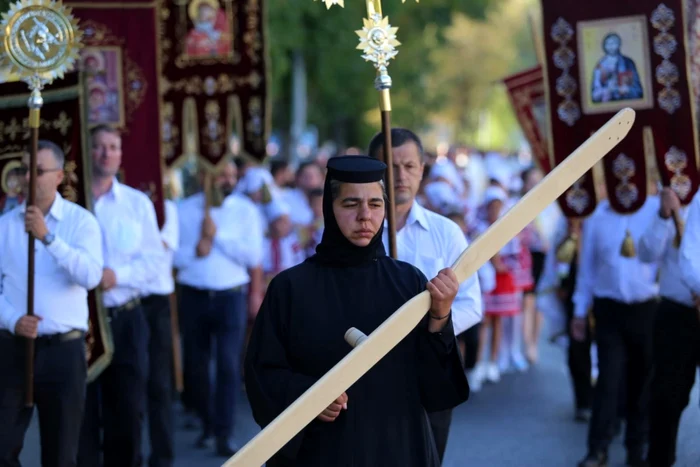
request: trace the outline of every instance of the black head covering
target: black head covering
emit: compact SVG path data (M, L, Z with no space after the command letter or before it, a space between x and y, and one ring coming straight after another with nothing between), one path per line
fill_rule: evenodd
M324 188L323 201L324 230L321 242L316 248L316 253L311 259L316 262L334 266L356 266L386 255L382 240L383 230L383 224L367 246L363 247L355 245L346 238L341 231L334 216L331 184L332 180L347 183L369 183L378 182L384 179L386 164L376 159L365 156L340 156L329 159L327 166L327 171Z

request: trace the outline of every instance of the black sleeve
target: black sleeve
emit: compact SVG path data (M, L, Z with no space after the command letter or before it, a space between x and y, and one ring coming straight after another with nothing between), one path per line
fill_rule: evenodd
M428 413L450 409L468 400L470 389L464 372L464 368L455 338L451 312L442 331L435 333L428 332L429 315L425 316L416 329L417 337L417 355L418 375L421 397L423 406ZM419 293L425 291L428 280L421 272L416 269L419 273Z
M297 373L293 371L287 358L287 347L288 337L286 324L289 318L291 301L290 286L281 276L277 276L271 282L255 321L248 346L244 363L245 371L245 384L254 419L263 428L271 422L317 381L315 378ZM295 458L303 440L304 430L303 430L282 449L281 453L284 457Z

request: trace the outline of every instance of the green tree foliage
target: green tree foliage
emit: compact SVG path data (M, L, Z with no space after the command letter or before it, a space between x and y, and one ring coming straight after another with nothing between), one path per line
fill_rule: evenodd
M373 86L375 71L371 64L363 61L356 47L359 43L355 30L361 29L366 12L365 2L360 0L345 0L345 8L333 7L328 11L323 3L309 0L268 0L268 29L272 71L275 129L283 131L289 128L291 77L291 62L294 51L300 51L306 59L309 103L309 123L318 126L321 138L335 138L345 143L365 146L371 135L379 129L378 96ZM399 53L388 69L393 80L392 97L394 123L419 128L427 123L433 103L425 85L429 75L438 72L431 58L431 51L446 45L446 39L443 33L451 23L455 12L459 12L470 18L485 19L489 9L507 0L424 0L418 4L411 0L403 4L398 0L385 0L383 4L383 13L388 16L392 26L398 27Z

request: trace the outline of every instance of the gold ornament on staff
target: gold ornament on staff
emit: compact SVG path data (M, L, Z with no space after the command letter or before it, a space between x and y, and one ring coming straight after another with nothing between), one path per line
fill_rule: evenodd
M363 52L362 57L367 61L372 62L377 71L377 76L374 82L374 86L380 94L379 102L384 140L382 145L383 159L387 166L386 181L387 198L389 207L387 213L389 252L391 257L397 259L396 232L394 193L394 182L391 131L391 107L390 90L392 86L392 81L388 71L389 61L396 57L398 53L396 49L400 44L396 35L398 28L390 26L388 17L383 16L382 11L381 0L366 0L367 18L363 19L363 28L355 32L360 37L360 44L356 47ZM344 0L323 0L328 10L334 5L344 6Z
M45 0L22 0L10 6L10 11L3 14L0 24L0 68L8 70L9 74L20 76L20 80L26 82L32 92L28 101L29 115L28 123L31 135L30 156L30 177L27 201L27 207L35 203L37 169L37 154L40 120L40 110L43 104L41 89L57 78L63 78L65 73L72 70L78 57L78 52L82 35L77 26L77 21L72 15L70 9L62 5L61 1ZM34 315L34 237L29 233L28 243L27 315ZM34 343L33 339L27 339L25 393L25 404L29 407L33 406L33 377Z

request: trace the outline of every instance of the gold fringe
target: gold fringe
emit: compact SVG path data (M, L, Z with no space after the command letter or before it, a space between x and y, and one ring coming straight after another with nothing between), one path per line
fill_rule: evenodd
M628 258L632 258L636 256L636 251L634 241L629 231L630 230L626 230L626 234L621 247L621 256Z
M574 234L565 239L557 249L556 254L557 260L561 263L571 263L576 253L577 248L578 236Z

